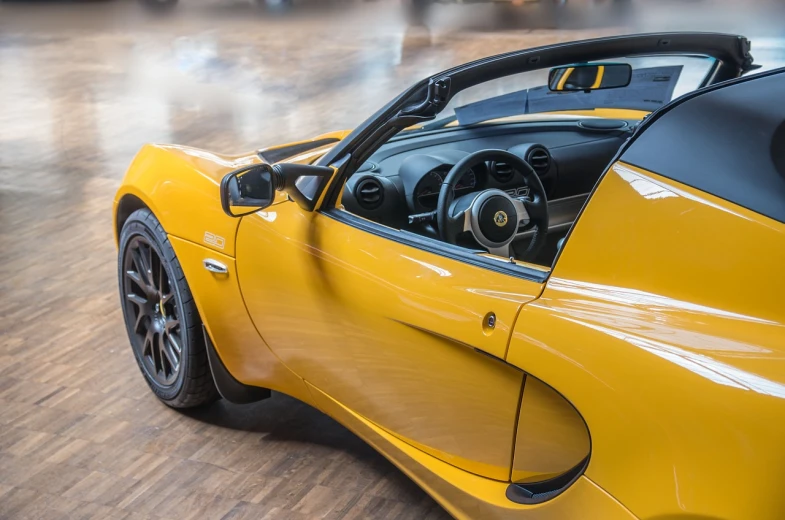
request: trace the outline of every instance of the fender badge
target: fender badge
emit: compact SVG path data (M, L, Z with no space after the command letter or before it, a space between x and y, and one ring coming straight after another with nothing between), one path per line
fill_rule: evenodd
M203 241L207 244L211 245L223 250L225 246L225 238L221 237L209 232L205 232Z

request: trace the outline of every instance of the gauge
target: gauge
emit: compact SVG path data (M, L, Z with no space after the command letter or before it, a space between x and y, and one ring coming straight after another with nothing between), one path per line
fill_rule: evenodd
M459 181L454 188L456 192L472 190L476 188L477 181L476 176L473 170L469 170Z
M438 201L438 196L445 176L447 172L442 172L437 169L429 172L421 179L416 189L416 195L417 201L423 209L432 210L436 208ZM475 190L477 186L477 178L474 170L468 170L455 185L454 190L456 195L461 195Z
M429 171L420 181L416 189L417 200L422 207L427 210L431 210L435 209L438 202L438 197L443 180L441 173L437 171Z

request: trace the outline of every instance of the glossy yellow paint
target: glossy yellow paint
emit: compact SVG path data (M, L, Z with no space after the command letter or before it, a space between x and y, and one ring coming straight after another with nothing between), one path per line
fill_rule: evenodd
M243 302L239 287L234 259L193 243L170 235L170 242L176 254L192 293L200 315L221 360L237 380L249 385L259 386L286 393L310 404L310 395L302 379L286 367L271 351L256 331ZM218 274L207 271L202 265L205 259L217 260L228 268L228 274Z
M114 201L115 237L117 241L122 223L117 222L118 206L130 197L137 198L154 213L168 233L203 245L211 249L234 257L234 240L240 219L227 216L222 209L219 196L220 182L226 174L241 167L262 162L256 151L235 155L219 154L189 147L172 145L145 145L132 162ZM311 163L329 151L336 143L332 143L289 158L282 162ZM307 140L283 144L265 149L260 152L303 144L324 139L343 139L350 131L339 131L325 134ZM286 194L279 192L276 196L275 203L288 200Z
M225 216L218 200L218 183L227 172L260 159L254 154L224 156L183 147L147 146L139 154L116 196L116 207L132 195L148 205L166 228L218 354L231 373L241 382L280 390L319 407L358 433L413 478L458 518L634 518L665 518L780 519L785 503L778 487L785 460L785 308L784 304L785 226L720 199L625 164L617 164L605 175L571 234L546 286L424 251L372 234L320 213L307 213L281 194L270 209L239 220ZM586 474L563 494L538 506L519 506L503 496L510 479L536 481L572 468L586 451L588 441L578 415L535 377L545 382L579 410L591 434L591 459ZM228 265L227 275L209 274L201 264L208 257ZM286 159L293 162L312 162L329 146ZM602 115L634 120L631 110ZM494 329L483 326L492 311L498 320ZM224 240L205 242L206 232Z
M130 196L141 200L156 216L168 233L191 241L230 256L234 256L234 240L239 220L228 216L222 211L219 195L219 186L222 179L229 172L240 167L261 162L255 153L233 156L216 154L202 150L186 147L167 145L146 145L139 152L132 163L115 198L116 205ZM118 236L120 227L115 219L115 230Z
M458 468L413 447L315 388L311 386L314 403L323 411L352 430L385 456L432 496L458 520L555 520L578 519L635 520L635 516L616 500L586 477L581 477L564 493L549 501L536 505L521 505L508 500L505 495L508 484L484 478Z
M516 438L512 474L512 482L538 482L550 479L563 474L576 466L589 455L590 447L589 433L583 419L573 406L554 390L534 377L528 376L526 380Z
M441 459L475 473L500 480L509 480L513 439L523 377L520 371L495 358L476 352L475 348L498 358L505 357L511 326L522 304L538 297L542 284L466 264L371 234L319 213L306 213L293 203L283 203L243 220L237 235L238 271L246 304L255 323L274 352L297 374L335 399L409 443ZM491 311L496 317L495 329L483 328L483 322Z
M782 441L785 436L785 281L785 225L699 191L625 164L617 164L606 174L572 232L541 298L523 308L517 320L507 360L553 386L580 410L591 432L592 454L586 475L641 518L679 518L782 519L785 498L779 491L785 458Z
M642 110L615 108L594 108L596 109L574 110L569 110L548 112L544 114L559 115L591 116L611 119L634 120L641 120L651 112Z

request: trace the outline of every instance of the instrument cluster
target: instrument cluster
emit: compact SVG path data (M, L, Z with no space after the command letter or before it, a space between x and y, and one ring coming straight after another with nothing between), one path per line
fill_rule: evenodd
M441 166L426 173L417 185L415 189L415 199L422 210L429 211L436 209L440 190L446 176L450 169L450 166ZM459 180L454 189L456 197L476 190L478 183L477 175L474 170L470 170Z

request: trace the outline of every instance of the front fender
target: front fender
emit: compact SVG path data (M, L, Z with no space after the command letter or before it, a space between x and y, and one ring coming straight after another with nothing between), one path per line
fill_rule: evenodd
M133 161L115 197L115 232L119 234L125 219L140 201L154 213L168 234L199 244L232 257L235 251L235 237L240 219L230 217L223 212L220 201L219 187L221 179L228 173L240 167L262 162L256 153L235 156L221 155L193 148L167 145L147 145L142 148Z

